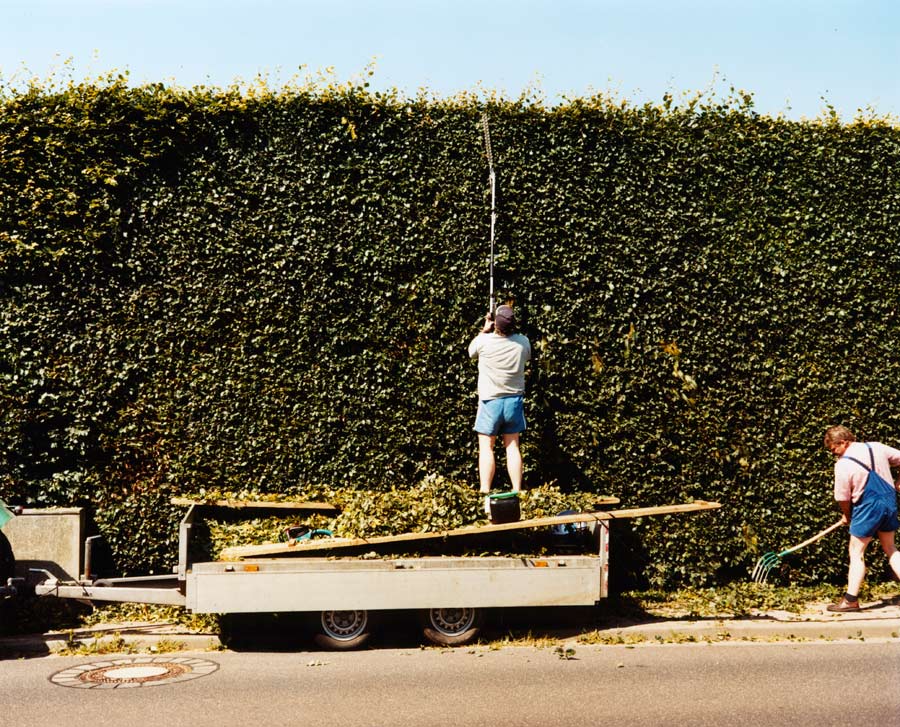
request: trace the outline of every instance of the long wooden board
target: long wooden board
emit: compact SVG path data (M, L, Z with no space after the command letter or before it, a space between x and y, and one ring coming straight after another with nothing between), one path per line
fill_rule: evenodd
M200 500L182 497L172 497L169 502L174 505L187 506L212 506L235 509L249 508L317 511L338 512L339 508L329 503L321 502L298 502L276 501L242 500Z
M389 536L376 536L368 538L333 538L286 543L278 543L231 547L223 550L220 559L231 560L315 551L327 551L348 548L392 543L473 536L505 531L536 528L566 524L605 521L710 510L722 507L718 502L697 501L690 503L609 511L586 512L531 519L493 525L471 526L450 530L407 533Z
M591 503L595 509L599 509L604 506L617 504L621 501L618 497L610 496L600 496Z

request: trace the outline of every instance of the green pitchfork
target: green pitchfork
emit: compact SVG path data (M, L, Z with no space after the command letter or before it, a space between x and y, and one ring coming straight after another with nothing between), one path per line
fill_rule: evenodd
M780 552L770 552L766 553L759 559L752 573L752 580L757 583L761 584L765 583L771 570L781 564L781 559L785 556L810 544L822 538L842 525L843 521L842 518L824 530L799 544Z

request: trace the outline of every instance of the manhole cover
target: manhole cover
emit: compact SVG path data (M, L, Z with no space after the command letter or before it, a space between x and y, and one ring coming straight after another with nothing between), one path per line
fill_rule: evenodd
M50 678L51 682L62 686L87 689L116 689L162 685L198 678L212 673L218 669L218 664L207 660L188 657L133 657L99 662L71 667L55 674Z

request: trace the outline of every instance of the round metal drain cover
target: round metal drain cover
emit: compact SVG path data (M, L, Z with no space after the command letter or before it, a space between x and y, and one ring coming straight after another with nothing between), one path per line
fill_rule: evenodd
M218 669L218 664L207 660L189 657L140 657L116 659L71 667L55 674L49 679L52 683L68 687L88 689L118 689L162 685L198 678L212 673Z

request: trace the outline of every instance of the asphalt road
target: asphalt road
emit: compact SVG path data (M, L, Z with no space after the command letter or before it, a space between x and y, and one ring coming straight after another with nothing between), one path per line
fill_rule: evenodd
M425 727L431 725L511 725L719 726L724 725L814 727L854 724L900 724L900 641L751 644L747 643L577 647L572 658L564 659L551 648L386 649L343 653L314 652L278 653L197 652L167 656L213 663L191 680L149 682L135 688L84 688L56 684L50 679L69 670L69 684L80 683L70 675L89 665L102 668L118 657L51 657L0 661L0 725L39 727L210 727L286 725Z

